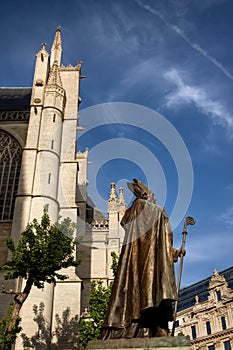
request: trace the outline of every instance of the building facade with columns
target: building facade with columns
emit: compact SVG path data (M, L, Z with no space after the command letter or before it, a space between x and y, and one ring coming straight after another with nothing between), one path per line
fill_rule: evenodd
M178 311L176 321L176 328L175 335L182 334L189 335L193 346L197 350L233 350L233 266L219 273L215 270L212 276L195 284L181 290L179 298Z
M36 59L33 83L31 88L0 88L0 250L0 267L6 262L8 253L5 242L8 237L12 237L16 243L26 225L35 218L40 219L45 205L48 207L48 212L52 222L56 222L60 216L64 218L69 217L77 224L78 230L77 235L82 235L82 241L77 246L75 254L83 261L77 269L69 268L65 273L70 277L64 281L59 281L54 285L46 285L42 291L34 287L22 308L21 313L23 331L28 339L42 332L42 327L38 323L32 321L35 316L35 310L40 311L46 330L47 338L45 343L57 342L56 335L57 319L69 314L70 324L75 325L73 332L77 335L78 327L76 321L88 303L90 280L100 278L105 280L107 285L112 278L111 265L111 251L119 252L124 233L119 224L125 209L123 189L119 189L119 196L117 196L115 185L111 183L110 198L108 204L109 215L106 219L98 210L87 194L87 188L88 148L83 152L77 152L78 146L78 139L77 134L79 128L80 80L85 77L81 74L81 60L74 66L63 66L61 62L62 48L61 29L57 28L50 52L44 43L36 55ZM0 283L4 285L6 289L21 290L23 281L5 281L3 274L0 270ZM0 317L5 315L12 299L10 295L2 294L0 300ZM23 348L22 337L18 336L16 350Z

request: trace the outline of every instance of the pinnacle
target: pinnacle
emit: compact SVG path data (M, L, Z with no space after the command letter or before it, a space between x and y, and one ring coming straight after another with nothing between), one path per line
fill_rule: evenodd
M62 83L58 67L58 62L55 60L49 74L48 83L46 84L51 85L57 85L61 87L62 87Z
M113 181L111 184L110 194L109 201L116 201L116 191L115 184Z
M42 46L41 49L46 50L46 45L48 45L44 42L40 45Z
M121 187L120 189L119 187L119 203L121 204L125 204L124 191L125 190Z

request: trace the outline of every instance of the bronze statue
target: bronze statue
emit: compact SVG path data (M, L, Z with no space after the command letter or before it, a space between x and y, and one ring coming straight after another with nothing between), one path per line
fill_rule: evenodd
M101 339L134 338L138 337L141 338L147 336L151 337L164 336L168 336L168 321L173 321L173 315L172 302L177 300L177 291L174 272L174 261L177 261L181 250L177 250L172 247L173 237L168 218L164 209L156 204L153 192L139 180L135 179L133 183L128 183L128 187L135 194L136 198L133 202L130 208L127 209L121 223L125 230L125 238L120 255L117 273L115 279L108 309L102 330Z

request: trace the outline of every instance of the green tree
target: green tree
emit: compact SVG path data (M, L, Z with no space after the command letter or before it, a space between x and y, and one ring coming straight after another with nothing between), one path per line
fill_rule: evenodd
M73 240L73 234L76 224L72 223L70 218L66 218L61 222L51 225L48 213L45 207L40 223L35 219L27 225L26 229L21 233L21 237L16 248L13 241L10 237L6 244L11 253L11 260L4 265L2 269L6 270L5 279L13 279L22 278L26 280L25 286L22 292L7 291L3 288L3 293L14 295L14 301L12 307L12 311L5 329L4 336L8 337L11 333L19 324L19 313L23 304L29 295L33 285L40 289L44 287L45 282L51 283L55 283L56 279L63 280L68 276L57 273L60 269L72 266L77 266L80 262L74 259L75 242Z
M116 277L117 270L118 266L119 256L114 252L111 253L112 261L111 270L112 270L114 278Z
M101 332L102 327L107 310L112 290L113 280L108 286L104 286L102 280L91 281L90 296L89 305L88 309L80 319L79 328L79 339L82 345L86 348L89 340L93 340L98 338ZM112 252L111 255L112 259L112 263L111 267L114 277L116 276L117 267L119 258L115 252Z

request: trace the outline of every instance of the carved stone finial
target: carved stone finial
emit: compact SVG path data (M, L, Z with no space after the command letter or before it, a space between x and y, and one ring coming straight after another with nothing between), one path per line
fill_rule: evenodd
M213 274L210 280L209 286L209 290L212 289L213 289L221 285L223 285L227 283L223 275L220 275L216 269L215 269Z
M125 190L121 187L120 189L119 187L119 203L121 204L125 204L124 191Z
M80 60L79 60L77 64L77 69L80 70L81 70L81 67L83 62Z
M115 184L113 181L111 184L110 194L109 201L116 201L116 191Z
M47 45L44 41L41 45L43 50L46 50L46 45Z
M57 26L56 32L57 31L61 31L61 26Z

